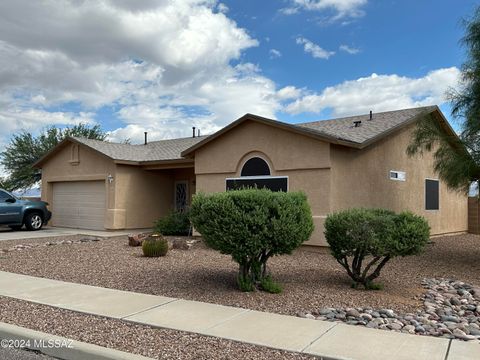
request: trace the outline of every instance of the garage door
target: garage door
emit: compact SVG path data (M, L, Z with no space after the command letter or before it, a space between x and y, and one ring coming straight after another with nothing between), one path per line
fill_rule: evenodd
M52 222L54 226L76 228L104 230L105 202L105 181L82 181L80 182L61 182L53 184L53 200L52 209L53 215Z

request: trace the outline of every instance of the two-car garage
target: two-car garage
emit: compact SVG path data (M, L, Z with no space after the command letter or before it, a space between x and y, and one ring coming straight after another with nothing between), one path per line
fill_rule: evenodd
M52 225L60 227L79 228L99 230L104 230L105 226L104 222L105 216L106 199L105 190L105 181L70 181L66 182L56 182L52 183Z

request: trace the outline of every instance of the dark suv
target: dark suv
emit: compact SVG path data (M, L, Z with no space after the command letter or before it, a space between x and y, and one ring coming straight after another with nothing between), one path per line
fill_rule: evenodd
M0 189L0 225L6 225L15 230L21 229L23 225L29 230L40 230L43 225L47 224L51 217L51 213L47 208L48 203L41 201L22 200L16 197L12 194L4 190Z

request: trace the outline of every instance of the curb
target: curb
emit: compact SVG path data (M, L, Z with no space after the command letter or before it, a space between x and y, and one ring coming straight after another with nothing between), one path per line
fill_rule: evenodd
M6 348L10 347L19 349L24 348L37 351L50 356L66 360L153 360L140 355L133 354L74 340L33 330L26 328L0 322L0 331L1 347Z

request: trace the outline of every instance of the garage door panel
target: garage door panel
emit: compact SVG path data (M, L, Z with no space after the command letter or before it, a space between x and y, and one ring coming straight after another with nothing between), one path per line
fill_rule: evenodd
M101 181L84 181L82 182L64 182L54 183L53 188L53 225L58 226L91 229L104 229L105 204L106 200L105 193L105 182Z

